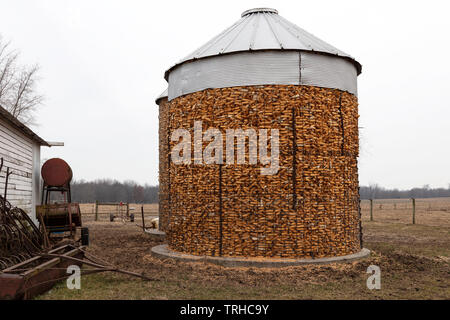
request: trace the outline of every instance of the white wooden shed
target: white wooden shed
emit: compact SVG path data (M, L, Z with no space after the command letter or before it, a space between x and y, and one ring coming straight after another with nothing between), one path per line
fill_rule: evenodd
M6 168L8 166L13 173L10 175L8 184L7 197L11 204L20 207L28 213L36 223L36 217L35 206L40 203L41 188L40 159L40 146L46 146L50 148L51 144L42 139L26 126L14 117L6 110L0 106L0 158L4 158L4 166L0 176L0 191L3 197L5 184Z

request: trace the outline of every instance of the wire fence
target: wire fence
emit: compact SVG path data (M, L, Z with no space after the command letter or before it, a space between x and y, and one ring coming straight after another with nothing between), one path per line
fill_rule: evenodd
M361 215L363 222L381 222L411 224L437 226L446 226L450 227L450 197L444 198L441 198L410 199L377 199L367 200L361 200ZM129 204L130 213L134 213L136 220L141 219L141 207L143 206L145 219L150 219L158 216L158 203L150 204ZM111 205L102 205L98 207L98 221L109 221L111 212L117 215L118 211L117 206ZM88 203L86 204L80 204L80 206L84 221L95 221L96 203Z
M99 221L103 222L110 221L111 214L117 217L124 215L127 211L127 207L125 202L121 207L119 203L115 204L109 204L99 203L98 205L95 203L81 203L80 206L83 221ZM146 204L138 204L128 203L128 213L133 214L135 220L142 220L142 209L143 207L144 219L150 219L158 216L158 203Z
M410 199L379 199L361 200L361 212L363 221L386 222L423 225L436 226L450 226L450 198L435 198L417 199L414 198Z

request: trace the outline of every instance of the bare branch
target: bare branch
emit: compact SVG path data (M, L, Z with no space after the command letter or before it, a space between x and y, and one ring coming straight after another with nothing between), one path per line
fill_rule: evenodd
M9 50L10 42L4 43L0 35L0 105L6 105L7 93L9 93L11 89L13 81L12 81L16 72L16 61L18 57L18 53L15 51Z
M4 42L0 34L0 105L9 111L15 117L26 124L32 124L34 119L34 111L43 103L44 97L36 92L37 76L40 67L36 65L29 67L18 67L17 62L19 54L16 50L9 50L10 42Z

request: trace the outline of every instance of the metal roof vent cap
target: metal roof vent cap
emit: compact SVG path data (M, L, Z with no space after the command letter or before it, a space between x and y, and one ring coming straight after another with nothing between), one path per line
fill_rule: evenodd
M276 9L270 8L254 8L245 11L241 14L241 18L242 17L252 14L257 13L269 13L278 14L278 12Z

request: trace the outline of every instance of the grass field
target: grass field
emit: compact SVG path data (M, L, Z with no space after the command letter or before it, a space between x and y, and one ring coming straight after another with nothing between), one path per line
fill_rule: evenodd
M369 220L369 201L362 201L364 245L372 251L371 258L345 264L334 264L319 266L301 266L276 269L240 268L227 268L204 263L192 263L158 259L150 256L150 248L160 243L151 240L137 225L141 224L140 216L136 215L136 223L108 222L109 215L102 215L100 221L94 221L87 205L84 209L84 222L90 228L91 242L88 252L122 268L149 275L154 281L146 281L122 275L106 273L82 277L82 290L68 290L63 282L37 299L311 299L450 299L450 198L417 200L416 225L411 224L411 202L407 200L375 200L374 205L374 221ZM369 290L366 286L368 266L373 264L381 267L381 290ZM148 205L146 212L150 216L157 213L157 205Z

